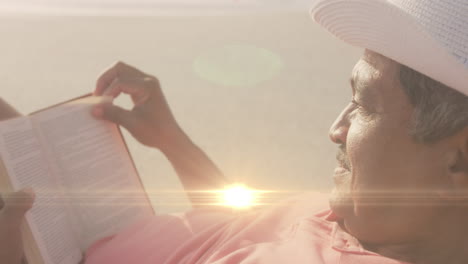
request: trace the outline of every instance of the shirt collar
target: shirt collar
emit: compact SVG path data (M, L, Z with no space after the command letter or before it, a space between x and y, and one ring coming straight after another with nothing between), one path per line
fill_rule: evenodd
M326 215L325 220L333 222L332 227L331 240L333 248L339 251L346 252L364 254L377 255L376 253L365 250L359 241L354 237L341 228L338 222L341 219L330 210L328 214Z

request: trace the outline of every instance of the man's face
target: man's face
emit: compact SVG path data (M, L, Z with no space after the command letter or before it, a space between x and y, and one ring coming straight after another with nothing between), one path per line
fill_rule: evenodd
M332 210L341 218L340 222L345 229L364 243L406 243L426 238L440 216L444 206L434 206L442 202L438 194L450 184L447 175L446 154L450 144L444 141L429 145L415 142L409 133L413 109L399 82L399 65L391 60L367 50L354 69L352 75L353 98L334 123L330 130L330 139L340 145L339 166L335 171L334 179L336 186L330 202Z

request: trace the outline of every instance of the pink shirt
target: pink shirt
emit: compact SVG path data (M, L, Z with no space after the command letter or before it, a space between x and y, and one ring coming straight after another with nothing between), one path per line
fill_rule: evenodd
M135 263L142 264L239 264L266 264L303 263L320 264L324 263L363 264L393 264L402 263L363 249L357 240L339 228L338 224L330 220L327 195L307 194L284 202L262 211L237 213L224 209L196 209L180 215L158 215L135 224L115 236L98 241L88 250L86 264L102 264L106 263L121 264Z

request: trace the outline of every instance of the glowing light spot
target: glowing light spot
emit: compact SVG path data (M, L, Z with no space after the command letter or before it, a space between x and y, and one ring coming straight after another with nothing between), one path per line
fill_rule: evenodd
M247 188L241 185L237 185L229 188L223 191L222 195L223 203L224 205L233 207L238 208L244 208L251 207L253 204L255 200L255 196L254 191Z
M195 73L201 78L219 85L228 86L252 86L272 78L280 71L283 66L281 58L273 52L266 49L248 45L229 45L223 47L211 50L202 54L195 59L193 66Z

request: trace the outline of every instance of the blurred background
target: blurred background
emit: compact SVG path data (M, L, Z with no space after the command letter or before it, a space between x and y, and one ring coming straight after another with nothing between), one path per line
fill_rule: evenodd
M351 94L348 81L351 70L362 51L347 45L334 38L313 22L308 12L311 1L251 0L107 0L103 1L53 0L0 0L0 96L25 114L93 91L96 79L103 70L120 60L158 77L171 107L180 124L192 138L219 166L229 179L260 189L277 190L270 199L274 201L304 191L330 192L337 147L328 140L328 129L336 117L349 100ZM177 212L190 207L175 173L165 158L156 150L142 146L125 133L126 139L145 187L150 194L153 205L158 212ZM118 98L117 103L127 107L131 105L128 98Z

